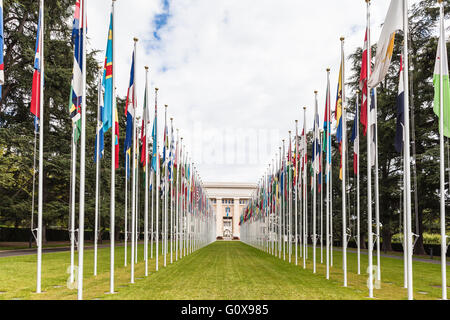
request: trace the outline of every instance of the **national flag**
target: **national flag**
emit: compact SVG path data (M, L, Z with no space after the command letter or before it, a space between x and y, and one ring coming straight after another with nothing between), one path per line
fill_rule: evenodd
M40 101L41 81L44 81L41 78L41 73L42 61L41 50L43 43L43 29L41 23L42 12L40 8L39 13L36 42L35 49L34 71L32 89L32 94L30 110L39 120L40 118Z
M141 153L141 163L145 171L145 166L147 162L146 154L147 152L147 127L149 116L148 117L147 96L148 95L147 88L147 84L146 84L144 97L143 116L141 132L141 140L142 144Z
M371 88L371 93L370 91L371 97L370 109L369 118L369 125L371 132L372 142L370 143L371 161L371 166L375 166L375 161L376 153L375 155L376 146L376 142L375 144L376 138L376 129L375 122L376 124L375 103L375 90Z
M2 88L5 82L4 69L4 36L3 7L3 0L0 0L0 102L2 98Z
M361 99L362 99L361 108L361 115L360 120L363 127L363 133L365 137L367 130L367 90L368 70L367 65L368 59L371 61L371 57L367 58L369 53L370 56L371 54L368 49L368 38L367 40L369 30L366 28L366 32L362 57L362 61L361 68L359 88L360 88L362 94Z
M321 149L320 143L319 122L319 117L317 104L317 102L315 106L314 121L314 129L313 127L314 135L314 139L312 147L312 164L315 173L318 173L320 168L320 147Z
M83 23L80 18L81 16L81 1L77 0L76 3L73 23L72 36L72 43L74 50L74 59L71 90L71 99L69 107L70 115L74 129L74 142L77 142L81 135L81 106L83 98L82 94L83 86L83 76L82 72L83 68L83 47L84 43L83 38Z
M104 140L103 125L102 121L103 117L102 118L103 110L103 94L102 83L100 79L99 83L98 88L98 100L100 113L99 118L99 122L96 134L95 146L94 161L95 163L97 160L97 140L99 139L98 144L99 142L99 156L101 160L103 158L104 150Z
M444 45L443 52L443 56L441 60L441 40L439 40L438 44L436 61L433 79L434 89L434 112L439 118L440 114L440 90L441 86L440 71L440 65L442 62L443 75L443 84L442 82L443 90L443 96L444 124L443 133L445 137L450 137L450 95L449 76L447 54L447 49Z
M403 65L403 60L401 55L400 59L399 82L398 88L397 105L397 122L395 140L395 148L398 153L401 153L403 149L403 143L404 139L403 135L404 129L404 98Z
M155 113L153 126L152 131L152 169L155 173L157 170L157 124L157 104L155 101Z
M358 123L359 119L358 118L359 110L358 101L356 101L356 105L355 116L353 125L352 130L351 140L354 146L354 157L353 161L354 173L356 175L358 174L358 170L359 152L359 128Z
M390 6L384 22L383 27L377 46L374 69L369 79L369 87L372 88L376 87L385 77L388 71L392 58L394 47L395 35L397 30L403 30L403 20L404 14L403 5L403 1L397 0L391 0Z
M105 133L112 127L113 117L113 54L113 16L111 12L110 20L110 24L108 32L108 36L106 54L104 68L103 80L104 92L104 102L103 123L103 128Z
M125 113L127 120L126 131L126 135L125 139L124 148L125 154L132 148L133 142L134 119L135 113L135 88L134 83L135 79L134 72L134 57L135 55L133 51L131 68L130 75L130 79L127 94L125 106Z
M175 147L174 137L173 124L171 126L171 140L170 144L169 161L168 166L169 180L172 181L173 177L173 162Z
M167 153L169 150L168 134L167 117L167 109L166 107L165 125L164 131L163 150L163 165L164 171L168 160ZM164 176L165 175L168 173L164 172Z
M343 86L342 82L343 66L341 62L341 64L339 73L339 77L337 91L336 103L335 112L335 116L337 123L337 127L336 138L339 145L339 149L341 157L340 162L340 172L339 177L341 181L343 179L342 166L342 159L343 155L341 146L342 146L343 131L342 118L342 90Z

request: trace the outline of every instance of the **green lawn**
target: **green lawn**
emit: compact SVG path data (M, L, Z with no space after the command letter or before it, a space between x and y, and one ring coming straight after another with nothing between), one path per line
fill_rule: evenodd
M303 269L301 258L298 267L240 242L216 242L165 268L160 257L160 271L155 272L155 261L150 261L150 277L144 278L144 264L142 260L142 246L140 247L139 262L136 268L136 284L130 284L130 267L123 267L124 247L116 248L116 289L118 293L114 295L105 295L109 287L109 248L99 250L99 276L93 277L93 250L85 251L85 266L84 299L221 299L225 300L244 299L365 299L368 294L366 274L356 275L356 254L348 253L349 263L348 288L342 287L341 252L334 251L334 264L331 274L331 280L325 280L325 266L320 264L320 250L317 256L318 261L317 274L312 273L311 249L306 270ZM0 299L76 299L76 291L66 289L67 276L66 271L70 263L70 253L59 253L45 254L43 260L43 294L32 293L35 289L36 256L28 256L0 259L0 292ZM406 291L403 287L403 260L383 257L382 262L382 280L381 289L375 290L375 297L379 299L406 299ZM414 286L416 299L439 299L441 291L439 287L440 281L440 265L414 261ZM362 255L362 272L366 270L367 256Z

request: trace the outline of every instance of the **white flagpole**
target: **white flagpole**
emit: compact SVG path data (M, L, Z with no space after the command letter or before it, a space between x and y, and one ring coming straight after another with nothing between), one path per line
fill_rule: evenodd
M167 152L170 150L165 149L164 160L164 267L166 267L167 263L167 221L167 213L168 215L167 208L168 202L167 195L167 191L168 185L167 181L168 175L167 176L168 171L167 158ZM164 131L168 136L168 132L166 131L167 125L167 111L168 105L165 105L165 126ZM163 144L164 144L164 148L166 148L166 143L165 139L169 137L165 136Z
M444 97L444 76L443 78L444 71L449 71L444 69L444 65L442 62L445 56L446 52L445 48L446 44L445 38L444 13L444 5L442 0L438 0L440 8L440 54L440 115L439 119L440 125L440 190L441 194L440 201L440 218L441 240L441 265L442 287L442 299L447 301L447 291L446 268L446 262L447 240L445 220L445 171L444 139Z
M157 124L154 124L156 130L155 135L156 141L153 141L153 147L156 151L156 184L155 192L156 202L156 216L155 214L156 222L156 249L155 270L158 271L159 269L159 199L160 195L159 186L160 173L159 172L160 164L158 143L157 128ZM155 88L155 121L157 121L157 106L158 88Z
M112 88L113 92L112 117L112 124L111 131L112 135L111 146L111 152L112 156L111 161L111 185L110 208L110 290L109 294L114 294L114 277L115 233L115 128L114 130L115 123L116 97L115 79L116 69L117 68L113 67ZM112 0L112 21L113 19L112 28L112 32L113 62L115 58L115 0Z
M284 195L286 186L287 184L285 183L286 179L285 170L285 141L283 138L282 143L283 143L282 152L282 171L284 179L283 180L283 191L281 195L281 200L282 198L281 205L281 217L282 237L283 257L284 262L286 259L286 249L285 232L285 228L286 220L285 222L286 203Z
M44 34L44 0L41 0L40 4L41 26L39 38L41 68L40 81L40 90L39 123L39 176L38 181L39 185L38 196L38 213L37 248L37 286L36 293L41 293L42 256L42 225L43 203L43 159L44 119L44 102L43 104L44 96L44 40L43 38Z
M86 115L87 111L86 98L86 46L85 48L86 40L86 4L87 0L82 1L82 15L83 37L83 51L82 55L83 63L82 71L83 73L82 96L82 107L81 114L82 118L81 131L81 143L80 166L80 199L79 210L80 208L79 217L79 254L78 277L78 300L83 300L83 278L84 256L84 229L85 207L85 159L86 137Z
M320 152L320 157L321 169L322 171L320 175L320 227L320 249L321 255L320 253L321 259L321 264L323 264L323 188L324 190L323 181L323 149L321 145ZM323 143L323 137L324 133L322 128L320 131L320 136L319 143Z
M173 118L171 118L171 135L172 135L170 143L170 148L169 152L172 157L172 159L170 159L171 170L170 183L170 262L172 265L173 261L173 191L173 177L174 173L173 171L174 167L173 164L174 158L172 153L173 145L172 146L173 140Z
M409 74L408 51L408 8L408 0L403 0L403 15L404 47L403 49L404 53L404 64L405 68L404 75L404 106L405 138L405 156L407 161L405 165L406 185L406 216L408 256L408 299L413 300L413 291L412 256L413 251L411 217L411 192L410 159L410 135L409 112Z
M74 140L76 128L76 124L73 124L72 133L72 155L73 153L72 162L72 173L71 196L71 228L70 232L71 248L71 255L70 278L70 282L74 284L74 277L75 247L75 238L76 232L75 227L76 195L76 173L77 151L77 146Z
M372 271L373 267L373 243L372 220L372 181L371 158L370 146L372 141L371 135L370 124L370 113L371 97L369 83L368 85L371 72L371 51L370 28L370 0L366 0L367 6L367 43L368 41L367 50L367 75L366 79L367 91L367 124L368 128L366 136L367 136L367 195L368 217L368 271L369 277L368 281L369 293L369 298L373 298L373 275Z
M281 180L281 176L282 164L281 166L282 160L282 154L281 147L279 147L279 155L280 155L279 159L279 163L278 170L280 179L279 180L279 186L280 184L279 191L279 198L278 217L278 231L279 235L278 252L279 259L281 259L281 255L282 237L281 233L282 231L281 221L282 209L282 203Z
M326 133L327 137L326 165L326 175L327 179L326 200L327 204L326 211L326 279L329 279L330 275L330 212L331 208L330 201L330 189L331 175L330 164L329 160L331 156L331 121L330 86L330 70L331 69L327 68L327 95L326 100L327 105L326 109L327 115L327 129Z
M125 158L125 206L125 217L124 222L125 224L124 229L125 227L124 236L124 266L127 266L127 262L128 244L128 177L128 162ZM128 152L127 151L125 157L126 159L128 156Z
M304 163L303 168L303 268L306 269L307 249L307 192L307 161L305 161L307 154L307 141L306 118L306 107L304 107L304 123L303 128L304 132L303 151L303 159Z
M151 228L150 237L150 258L153 259L153 250L154 232L154 227L153 229L154 224L153 220L154 212L154 192L155 186L153 182L154 180L154 173L152 169L149 170L151 170L150 179L152 187L151 196L151 213L150 230ZM154 147L153 145L152 148Z
M144 201L145 205L144 230L144 245L145 267L145 276L148 276L148 210L149 184L148 177L149 179L148 170L148 162L149 158L148 147L149 147L148 140L148 119L149 121L148 113L149 115L148 108L149 108L148 101L148 70L149 70L148 66L145 66L146 77L145 92L145 104L146 108L143 115L144 123L144 128L143 128L145 135L145 193L145 197Z
M360 187L360 164L359 131L359 124L360 118L358 114L360 112L358 108L359 94L359 89L357 92L357 105L356 103L357 108L356 113L357 115L356 120L357 122L356 127L357 125L356 133L357 137L356 142L356 147L358 152L357 155L357 274L361 274L360 243Z
M377 110L377 90L375 87L374 90L375 124L374 123L375 129L374 133L375 137L375 181L375 193L376 227L376 239L377 261L377 274L376 272L377 281L381 281L381 275L380 240L380 230L379 207L379 181L378 174L379 176L378 163L378 136L377 115L378 117Z
M342 179L342 229L343 233L342 235L343 257L344 284L344 287L347 287L347 236L346 213L346 153L347 145L346 110L345 82L345 66L344 43L344 37L341 37L341 59L342 71L341 75L342 93L342 170L343 174Z
M175 234L176 232L175 240L176 244L175 249L175 260L178 261L179 238L180 234L180 229L179 208L179 190L180 182L179 184L180 172L180 162L179 164L180 157L180 153L179 146L180 148L179 139L179 131L177 128L177 142L176 146L177 146L176 150L177 170L177 175L175 189L176 187L176 193L175 197L176 197L175 201L176 205L176 227Z
M313 250L313 273L316 273L316 241L317 237L316 232L316 220L317 200L316 202L317 194L317 179L316 175L317 173L316 169L317 153L317 140L318 138L316 134L318 128L316 128L317 123L316 120L318 116L318 104L317 97L318 91L314 91L315 97L314 125L314 129L313 136L314 136L312 154L313 159L314 159L312 164L313 168L313 172L312 176L313 180L313 215L312 220L313 218L312 224L313 224L312 228L313 228L312 232Z
M98 226L99 204L99 195L100 191L99 187L100 171L100 150L99 152L100 144L100 139L99 130L101 127L101 122L100 118L101 114L100 112L102 91L101 84L101 77L99 81L98 92L98 96L97 119L97 128L96 133L97 137L96 150L96 184L95 207L95 216L94 239L94 276L98 275L97 274L97 267L98 245L97 247L98 241Z
M288 188L289 192L288 199L288 215L289 213L288 220L288 243L289 259L289 263L291 263L292 253L292 239L291 241L292 230L291 226L292 220L292 183L291 170L292 164L293 163L289 162L289 166L287 166L288 174ZM287 158L292 160L292 153L291 146L288 151L290 153ZM291 137L291 131L289 131L289 145L292 146Z
M133 145L131 161L132 163L132 211L131 216L132 214L131 238L132 242L131 247L131 283L135 282L134 272L135 258L136 253L135 248L137 246L135 233L136 233L136 183L136 124L137 108L136 97L137 99L136 91L136 79L137 51L136 53L138 39L134 37L134 65L133 96L133 110L134 114L133 117Z
M296 171L295 178L295 231L295 265L298 265L298 202L299 198L298 189L298 181L299 177L298 166L299 159L298 158L299 151L298 138L298 120L295 120L296 127L295 144L295 173Z

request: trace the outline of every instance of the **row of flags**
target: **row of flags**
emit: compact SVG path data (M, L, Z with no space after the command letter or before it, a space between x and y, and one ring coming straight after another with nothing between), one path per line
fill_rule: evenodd
M279 257L287 251L290 255L294 243L297 264L297 244L301 244L300 255L307 256L305 243L310 236L313 244L314 273L315 271L315 247L318 237L316 227L316 181L320 194L322 186L322 153L326 154L324 177L327 185L326 204L326 214L327 278L329 278L329 249L332 245L332 200L335 195L327 188L331 181L331 117L330 84L328 76L322 138L320 135L317 105L317 93L313 119L312 154L311 162L307 162L305 123L301 137L296 134L293 141L300 146L292 153L290 137L287 153L280 148L279 164L273 165L260 181L256 192L240 217L241 231L243 240ZM367 2L368 18L364 41L359 86L361 97L357 94L355 116L350 139L353 144L353 172L358 181L358 196L360 174L359 169L360 149L359 124L362 124L362 134L367 137L368 151L368 250L369 268L377 268L374 275L369 270L369 296L373 297L374 284L381 279L379 243L380 239L380 225L378 204L377 119L377 104L376 88L385 78L391 64L396 33L400 30L405 32L407 1L403 0L391 0L381 34L377 44L376 54L373 66L370 47L370 2ZM408 58L407 44L404 44L404 51L400 59L398 90L396 105L397 119L396 135L393 143L397 152L404 154L404 201L407 205L403 209L406 242L404 246L405 264L405 286L408 290L408 298L412 300L412 262L413 240L411 229L410 172L408 122L408 103L406 62ZM450 137L450 89L444 23L443 3L440 2L441 26L433 80L435 90L434 101L434 112L439 117L441 134L441 219L442 297L446 300L446 263L447 239L445 225L445 177L443 151L443 136ZM344 286L347 286L346 248L350 235L347 234L345 201L347 190L343 169L345 162L345 107L344 58L340 66L335 108L336 138L340 154L339 177L342 181L342 217ZM311 192L313 199L312 214L308 212L308 199L306 190L308 170L310 175ZM371 176L375 171L375 221L372 220L372 195ZM358 274L360 270L359 198L358 203L357 224ZM372 262L373 246L377 243L377 266ZM313 229L308 233L308 217L311 214L313 218ZM294 167L294 177L299 179L290 180L290 166ZM371 229L374 221L376 226L375 233ZM320 239L321 249L323 239L321 230ZM322 208L320 219L322 224Z
M125 111L127 122L124 145L126 174L126 183L133 176L131 216L132 228L127 227L128 203L125 203L125 244L131 234L132 244L132 260L131 278L134 283L134 263L138 261L137 254L138 228L139 192L137 175L140 162L145 174L145 228L144 232L145 248L145 275L148 276L148 241L151 235L151 256L153 256L153 239L156 238L156 265L158 270L159 242L161 236L163 243L164 267L169 253L168 244L170 240L170 255L172 264L173 251L180 258L215 240L215 216L200 178L189 159L181 142L177 139L176 144L172 119L169 134L166 108L162 160L158 148L158 117L157 88L155 92L155 113L151 141L147 136L150 122L148 80L147 75L143 106L143 116L140 137L137 137L136 113L138 105L136 87L136 38L135 40ZM75 281L74 251L76 234L78 231L79 264L77 282L79 299L83 298L84 230L85 140L86 117L84 113L86 101L86 31L87 21L85 8L87 0L76 0L71 40L74 53L74 60L69 101L69 115L72 121L73 135L72 143L71 230L71 282ZM113 0L108 31L104 66L98 82L98 103L94 161L96 162L96 193L94 242L94 275L97 275L97 236L99 231L100 175L100 164L104 157L104 136L111 128L112 144L111 192L110 222L109 227L111 235L110 293L114 292L114 265L115 199L115 172L119 167L119 116L116 104L114 78L114 2ZM42 249L42 211L43 133L40 125L42 121L44 77L44 60L43 49L44 43L43 0L40 0L35 52L34 70L30 111L35 116L36 132L40 129L39 206L39 221L37 231L38 248L37 281L37 292L41 293ZM80 173L80 203L79 228L75 230L75 192L77 161L76 149L81 140ZM3 63L0 67L0 85L4 84ZM164 218L162 224L164 230L158 230L160 216ZM125 245L125 266L127 262L128 245ZM159 200L163 203L163 212L159 213ZM149 199L151 203L151 222L149 222ZM0 0L0 19L4 3ZM0 30L1 41L3 38L3 29ZM125 200L129 189L125 188ZM172 245L177 243L175 251ZM1 54L0 63L4 60ZM156 180L156 186L151 185Z

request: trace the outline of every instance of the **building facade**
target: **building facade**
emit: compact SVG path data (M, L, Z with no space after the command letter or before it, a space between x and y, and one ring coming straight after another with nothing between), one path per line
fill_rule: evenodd
M256 189L256 184L238 183L204 183L204 187L209 197L213 209L216 215L216 237L221 237L224 239L240 239L240 228L239 223L240 217L244 209L247 205L253 193Z

